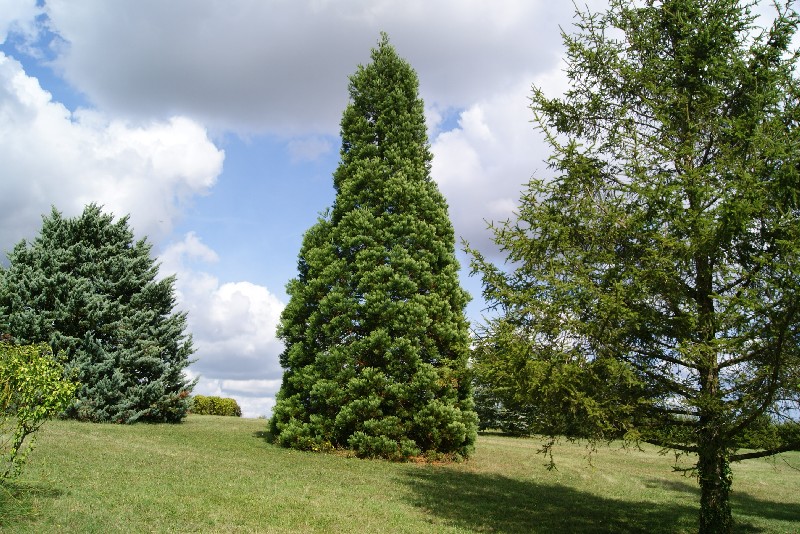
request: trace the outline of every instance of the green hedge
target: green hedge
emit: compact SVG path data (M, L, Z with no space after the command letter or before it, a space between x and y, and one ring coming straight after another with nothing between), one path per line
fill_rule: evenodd
M242 417L241 409L235 399L231 398L224 398L216 396L210 396L196 395L192 398L191 413L202 415L212 415Z

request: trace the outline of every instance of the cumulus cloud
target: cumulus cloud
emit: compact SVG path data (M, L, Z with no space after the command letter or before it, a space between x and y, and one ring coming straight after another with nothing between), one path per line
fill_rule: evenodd
M520 71L533 73L551 68L557 58L541 42L559 42L557 21L567 20L573 9L569 2L514 0L377 0L265 2L258 0L235 2L196 2L192 0L124 0L111 3L101 0L84 0L79 5L65 0L47 1L48 27L59 35L65 44L54 63L67 80L103 109L126 115L154 117L184 112L215 127L293 135L309 132L336 134L340 114L347 100L347 78L359 63L366 63L381 30L387 31L398 50L419 72L424 98L444 108L469 106L484 95L498 92L519 81Z
M206 193L215 182L222 169L224 155L208 138L205 128L188 118L174 117L164 121L149 121L138 124L108 117L100 112L84 110L71 112L40 87L38 80L27 75L18 61L0 52L0 156L0 247L6 251L22 238L30 238L39 226L41 214L49 212L51 204L69 216L78 214L87 203L96 202L117 215L131 214L131 224L138 234L157 238L167 234L181 213L182 206L195 195Z
M205 263L218 261L218 256L193 233L188 233L183 240L167 247L160 257L162 275L177 274L176 289L179 307L188 312L188 324L194 340L196 362L189 368L191 377L200 377L196 393L236 398L246 416L268 415L279 387L282 373L278 357L284 346L276 337L276 330L284 304L265 287L244 281L222 283L214 276L202 270Z
M433 172L447 198L457 233L482 249L490 246L484 220L503 220L511 215L523 185L533 173L543 170L546 154L532 126L527 103L532 82L547 85L559 78L561 65L560 26L567 27L574 8L569 2L504 0L488 3L476 0L361 0L264 3L255 0L226 4L180 0L166 3L153 0L125 0L111 4L100 0L88 0L79 6L60 0L49 0L45 7L48 28L63 39L64 47L53 62L66 79L104 110L132 117L166 116L181 111L213 127L240 131L264 131L286 136L288 153L294 162L313 160L331 152L338 119L346 101L346 79L358 63L364 63L381 30L387 30L401 55L418 70L435 157ZM454 129L443 119L460 109L458 124ZM589 0L590 8L603 7L605 0Z
M478 101L459 114L457 126L449 131L440 132L432 142L433 161L432 175L448 201L451 216L457 235L469 241L471 245L486 253L492 254L491 234L487 229L487 223L503 221L512 217L522 190L533 175L546 176L549 150L540 132L534 129L529 103L532 82L547 89L548 93L559 94L565 83L563 73L557 67L530 80L522 81L499 93Z
M34 41L38 35L39 29L35 18L41 14L41 10L37 5L36 0L23 1L15 0L0 0L0 44L4 43L10 34L19 36L23 44Z

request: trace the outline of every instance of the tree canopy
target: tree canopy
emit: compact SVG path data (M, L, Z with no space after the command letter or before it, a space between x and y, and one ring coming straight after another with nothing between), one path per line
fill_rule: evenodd
M306 449L349 447L360 455L404 458L422 453L467 455L476 437L476 422L466 364L469 353L468 325L463 313L468 297L458 284L454 234L444 199L430 176L431 157L416 73L407 62L399 57L384 34L367 66L359 66L349 83L350 100L341 120L341 161L333 177L336 196L332 208L306 232L298 262L298 276L287 284L290 300L282 315L278 334L287 346L280 359L285 372L271 423L272 431L280 444Z
M55 208L44 218L40 234L31 242L21 241L8 256L11 264L0 279L0 330L13 336L20 343L48 343L56 354L66 354L66 370L81 384L74 403L65 410L67 416L83 420L131 423L137 421L179 422L187 413L189 395L194 384L183 375L193 351L190 337L186 333L186 315L175 311L174 277L158 278L158 266L150 256L151 246L145 239L135 241L125 216L115 222L113 215L103 213L99 206L91 204L76 218L64 218Z
M758 28L751 4L733 0L651 0L634 3L612 0L606 13L579 12L576 33L564 35L569 89L561 98L550 98L534 87L531 109L550 146L552 178L534 177L522 195L516 218L494 226L494 239L508 259L504 269L475 252L473 270L482 273L485 296L499 314L485 325L476 352L477 369L485 379L506 389L510 399L535 408L537 428L553 435L566 434L601 440L622 436L697 455L696 473L701 487L701 532L730 532L730 462L800 449L793 432L780 433L754 451L738 450L743 436L766 417L774 424L798 425L800 399L800 141L796 55L790 45L799 20L790 3L779 7L769 28Z

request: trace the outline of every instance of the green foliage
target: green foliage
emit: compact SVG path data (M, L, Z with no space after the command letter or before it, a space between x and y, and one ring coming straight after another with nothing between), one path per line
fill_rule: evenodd
M71 403L78 385L65 378L63 365L46 345L15 346L8 341L0 341L0 484L19 475L35 442L35 433L46 420L59 413Z
M157 278L158 267L150 256L151 247L145 240L135 241L125 217L115 222L112 215L104 214L97 205L86 206L80 217L65 219L55 209L44 218L41 233L31 242L21 241L9 255L10 265L0 281L0 327L23 343L47 342L55 352L67 356L67 368L81 383L76 400L65 412L67 416L83 420L128 423L139 421L179 422L188 410L188 396L194 384L186 379L183 372L193 351L190 337L185 334L186 314L174 312L174 277Z
M797 422L800 405L800 191L800 88L794 73L797 57L790 48L799 18L789 6L781 7L769 29L755 28L749 5L735 0L650 0L639 4L612 0L606 14L579 13L576 34L564 36L570 85L563 98L549 98L535 88L532 100L535 121L551 145L553 180L533 179L521 199L517 218L494 227L496 242L508 257L505 271L475 252L474 270L483 273L484 295L499 310L499 318L486 325L476 352L476 373L490 385L508 389L518 401L534 408L549 434L563 433L570 425L595 442L622 435L698 456L696 471L701 485L701 532L730 532L730 462L800 449L800 440L785 441L781 433L756 435L765 415L773 421ZM753 452L737 451L743 443L765 447Z
M241 417L242 414L241 409L236 400L232 398L224 398L216 396L212 396L194 395L191 399L191 405L190 412L199 415L209 415L226 416Z
M517 436L527 436L536 432L533 424L535 417L525 405L515 405L512 401L505 399L501 392L490 385L476 379L474 383L474 394L475 410L478 416L478 424L479 430L498 430L506 434Z
M312 450L349 446L362 456L405 458L429 451L446 454L468 455L477 431L466 364L469 351L468 326L463 313L468 297L458 284L454 234L444 199L430 176L430 154L417 78L412 68L398 56L384 34L368 66L360 66L350 80L350 101L341 121L342 144L341 162L334 175L336 198L332 209L306 232L298 261L298 276L286 286L291 299L282 315L279 334L287 346L280 359L285 372L270 428L280 445Z

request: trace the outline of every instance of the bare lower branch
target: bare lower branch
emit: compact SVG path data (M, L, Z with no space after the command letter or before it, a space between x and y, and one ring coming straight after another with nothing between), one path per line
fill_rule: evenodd
M800 451L800 440L780 447L766 450L734 455L730 456L730 461L738 461L768 457L785 452L796 451Z
M685 452L696 453L698 452L698 448L696 446L673 443L655 439L648 438L641 440L647 443L660 447L664 449L676 450Z

